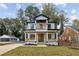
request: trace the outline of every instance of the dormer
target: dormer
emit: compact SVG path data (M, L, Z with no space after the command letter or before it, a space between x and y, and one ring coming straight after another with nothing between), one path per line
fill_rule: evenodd
M48 23L49 17L45 16L47 15L41 14L37 16L33 19L35 19L35 23Z
M39 30L46 30L47 28L47 24L49 19L50 18L42 14L41 14L35 17L35 19L36 29Z

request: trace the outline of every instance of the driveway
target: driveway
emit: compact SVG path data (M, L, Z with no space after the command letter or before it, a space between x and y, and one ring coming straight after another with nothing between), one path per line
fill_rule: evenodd
M16 44L11 44L0 46L0 55L1 55L11 50L23 45L22 43L14 43Z

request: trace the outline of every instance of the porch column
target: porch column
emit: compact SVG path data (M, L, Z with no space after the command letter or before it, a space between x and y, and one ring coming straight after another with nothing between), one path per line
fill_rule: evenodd
M48 23L44 25L47 27L44 28L48 29Z
M25 42L26 40L26 32L25 34Z
M46 33L46 43L48 40L48 33Z
M36 30L37 26L36 21L35 20L35 26L34 24Z
M58 39L58 33L56 33L56 42Z
M34 29L36 29L36 22L34 25Z
M46 29L48 29L48 21L46 21Z
M28 40L30 37L30 33L28 33Z
M37 36L36 32L35 34L35 39L36 43L38 43Z

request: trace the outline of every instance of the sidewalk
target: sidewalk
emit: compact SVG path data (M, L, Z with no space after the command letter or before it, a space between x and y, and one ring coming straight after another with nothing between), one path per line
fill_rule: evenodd
M23 45L24 44L18 43L14 44L11 44L0 46L0 55L1 55L11 50Z

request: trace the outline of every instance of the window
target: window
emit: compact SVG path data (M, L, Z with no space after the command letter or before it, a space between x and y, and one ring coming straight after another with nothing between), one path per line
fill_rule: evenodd
M31 24L31 29L34 29L34 24Z
M55 29L55 24L53 22L51 25L51 29Z
M48 29L55 29L55 24L53 23L49 23L48 25Z
M30 29L34 29L34 23L29 23L27 28Z
M51 33L48 33L48 39L51 40L52 38L52 37Z
M30 37L31 39L35 39L35 34L31 34Z
M26 41L34 41L35 39L35 33L30 33L26 34Z
M56 41L55 37L55 33L48 33L48 40Z
M31 40L35 40L35 33L30 33L29 38Z
M48 24L48 29L51 29L51 24Z

